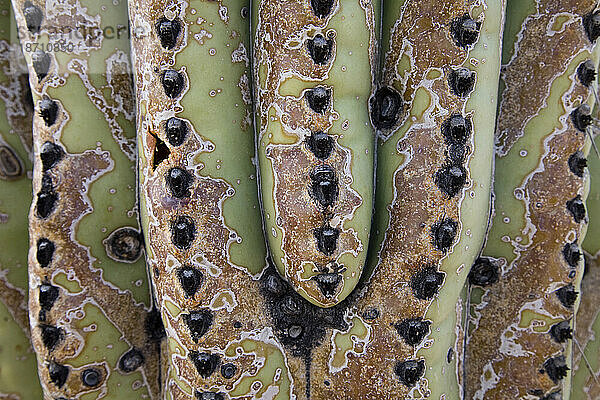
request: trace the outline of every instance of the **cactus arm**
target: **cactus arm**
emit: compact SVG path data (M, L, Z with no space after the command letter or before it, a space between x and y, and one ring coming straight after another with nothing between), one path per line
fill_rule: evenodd
M260 167L262 203L264 211L265 230L273 260L278 269L302 296L316 305L329 308L346 298L358 283L366 257L372 211L374 142L372 126L369 122L368 105L377 68L376 62L379 6L379 1L257 1L253 1L254 25L254 72L258 158Z
M0 335L3 349L0 356L0 397L23 399L41 398L41 388L37 382L37 368L35 354L31 346L29 324L27 312L27 251L28 247L27 218L29 204L25 201L31 194L31 181L30 177L32 166L29 156L32 136L31 125L33 112L24 60L18 43L12 40L16 38L11 3L7 0L2 0L0 4L0 164L0 242L4 243L0 256L0 318L3 322L0 327Z
M30 74L30 80L36 112L33 122L34 145L33 202L30 213L29 288L29 318L32 330L32 342L38 357L38 368L45 399L83 397L108 398L157 397L159 390L158 354L150 328L149 300L144 261L139 259L141 247L136 217L135 152L133 100L128 54L126 7L123 3L69 1L56 4L15 0L13 5ZM78 29L78 35L73 34L61 45L55 29ZM45 47L36 53L34 42Z
M562 398L569 398L569 375L571 346L569 325L577 305L572 291L578 292L582 269L577 254L587 226L587 219L569 209L566 203L579 197L583 202L587 195L587 175L572 167L578 150L587 151L586 135L575 128L571 114L580 104L591 101L593 97L577 77L577 69L586 58L597 60L598 56L584 30L583 21L594 9L595 1L575 1L567 2L539 1L532 3L509 1L502 82L503 87L499 111L496 138L495 209L492 225L483 254L488 257L499 278L495 284L471 290L472 310L466 356L466 398L553 398L562 392Z

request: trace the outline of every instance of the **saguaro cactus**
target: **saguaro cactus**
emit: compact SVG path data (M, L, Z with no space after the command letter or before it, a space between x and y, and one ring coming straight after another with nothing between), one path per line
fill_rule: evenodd
M503 88L499 111L496 138L495 213L483 255L472 267L469 277L470 283L479 287L472 289L471 298L474 306L467 346L466 371L466 393L468 398L568 398L572 322L577 301L583 261L580 248L588 218L583 203L587 195L585 154L590 145L584 141L590 120L588 103L594 100L589 88L595 71L588 72L589 58L597 66L597 52L591 53L596 36L589 30L598 3L594 1L565 1L539 0L534 11L521 2L510 1L504 44Z
M140 258L142 247L136 216L135 151L133 101L126 31L126 5L110 1L82 3L75 0L58 3L14 0L13 4L29 72L36 113L33 126L35 158L33 180L34 200L30 210L29 293L29 312L33 344L38 357L38 365L45 398L71 398L90 393L109 398L156 397L159 391L158 345L152 340L157 337L155 320L149 312L149 301L144 262Z
M600 7L596 0L236 0L129 0L127 8L123 0L12 0L30 78L17 77L8 66L8 31L0 31L0 111L8 117L0 122L0 242L12 244L0 252L0 337L12 337L0 346L0 397L40 398L40 388L22 383L38 371L45 400L147 398L176 400L275 399L569 399L599 398L598 314L599 249L594 201L585 204L593 162L586 159L592 135L600 129L593 105L600 51L593 47L600 35ZM25 297L24 251L26 225L29 229L29 300ZM32 176L34 194L27 225L24 206L13 197L30 197ZM0 21L9 17L6 0L0 0ZM39 361L35 367L28 334ZM589 240L580 245L591 220ZM493 161L497 166L492 196ZM34 103L26 102L29 86Z

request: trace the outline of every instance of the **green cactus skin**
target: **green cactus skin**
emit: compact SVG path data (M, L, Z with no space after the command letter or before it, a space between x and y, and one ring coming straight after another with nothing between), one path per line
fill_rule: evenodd
M0 5L0 100L0 184L0 242L4 244L0 256L0 321L0 335L2 343L0 354L0 398L21 400L41 398L41 385L36 384L37 376L36 357L30 342L30 332L27 311L27 252L28 246L27 217L30 205L26 200L31 194L31 178L32 164L29 157L32 134L31 130L33 111L27 78L25 62L19 44L11 41L15 36L11 29L15 26L10 0L1 0Z
M379 0L362 1L265 1L257 0L253 2L254 73L258 158L265 229L272 258L279 271L305 299L321 307L331 307L346 298L357 285L366 259L372 214L374 135L369 119L368 100L372 93L377 67L376 62L380 7ZM335 173L334 185L338 193L332 200L319 202L318 189L314 189L317 168L328 168ZM330 153L318 157L309 140L318 132L325 133L331 142ZM311 108L309 100L312 88L329 89L329 99L323 109ZM318 39L328 40L329 56L311 55L310 46ZM333 247L319 246L319 229L336 230ZM311 4L322 4L324 15L317 15Z
M140 257L141 247L136 208L134 106L128 52L126 5L122 2L68 0L49 8L52 2L14 0L13 4L22 45L28 65L36 113L33 119L34 153L33 191L34 198L29 217L29 307L33 346L37 354L39 375L45 399L66 398L96 399L157 398L160 390L157 334L151 328L149 310L150 301L144 261ZM39 252L38 244L43 237L54 244L54 252ZM52 107L43 108L44 99L51 99L57 105L56 120L52 121ZM53 143L62 149L61 157L53 157L45 142ZM42 285L52 285L58 296L40 295ZM61 44L59 34L70 28L80 33L69 35ZM31 19L32 12L43 17L38 33L36 19ZM34 51L42 46L47 55ZM33 64L33 54L39 63Z
M586 208L588 212L589 226L582 247L586 252L585 265L585 271L581 284L581 299L575 320L574 335L576 342L573 347L573 373L571 389L571 398L576 399L594 400L600 397L600 370L599 366L600 358L600 352L598 345L600 338L600 309L598 305L600 301L600 292L598 288L600 284L600 243L598 239L600 235L600 185L598 179L600 179L600 159L590 153L588 164L590 174L591 186L586 203ZM600 144L600 139L596 139L596 144Z
M568 242L579 246L585 235L587 218L579 222L567 208L567 202L579 195L584 202L588 191L588 172L579 176L570 168L568 160L578 149L586 153L589 147L586 135L575 128L570 114L580 104L593 101L593 97L577 78L576 70L582 62L590 57L597 66L598 52L592 46L583 28L583 17L594 11L595 1L565 1L543 0L525 2L510 0L508 7L503 59L502 88L496 137L495 212L483 254L499 267L499 281L489 286L471 288L472 305L466 352L466 398L471 399L506 398L524 399L535 398L569 398L570 374L561 367L561 360L553 357L565 357L567 367L571 368L571 342L565 329L562 344L550 332L553 325L573 319L577 302L570 308L557 296L557 290L570 285L578 292L582 273L582 260L571 259L570 264L562 251Z
M373 271L370 281L357 305L357 311L370 331L363 353L348 364L352 371L344 377L353 382L379 382L368 398L459 398L460 390L456 360L461 358L461 317L464 305L458 301L470 265L482 243L489 209L492 163L492 140L500 57L500 41L505 2L446 1L442 2L393 1L384 3L383 38L385 54L381 87L399 93L405 106L396 122L379 129L376 203L369 271ZM468 176L467 183L453 195L444 193L436 183L436 174L451 162L447 143L442 132L442 125L452 114L460 114L471 120L473 130L466 139L466 154L462 162ZM452 71L462 66L477 73L473 90L461 97L453 93L449 81ZM470 43L460 47L454 38L452 24L467 14L476 21L480 34ZM431 236L436 224L449 217L456 225L456 235L443 245L435 244ZM405 319L422 318L422 335L403 339L397 326ZM423 275L437 280L433 290L417 291ZM402 379L402 366L416 364L414 379ZM364 318L372 314L377 309L380 316L371 322Z

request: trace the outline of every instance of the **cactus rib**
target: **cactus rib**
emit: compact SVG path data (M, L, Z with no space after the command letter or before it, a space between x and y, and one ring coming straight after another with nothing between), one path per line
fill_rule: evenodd
M83 2L72 0L58 4L15 0L13 5L29 70L36 115L33 120L34 172L33 177L34 199L30 212L29 291L29 313L33 345L38 357L38 367L45 398L76 397L91 393L100 398L156 398L160 389L157 344L151 340L146 321L150 321L148 290L143 260L124 264L110 258L106 248L131 248L139 259L141 242L136 216L135 154L133 99L126 37L104 35L107 25L115 30L126 25L124 5L111 2ZM112 235L124 226L130 226L132 234L121 240ZM141 363L128 363L132 349L142 354ZM79 35L67 35L75 29ZM40 18L31 19L32 11Z
M357 285L366 258L372 209L374 140L368 113L368 100L371 94L377 67L376 63L379 1L290 1L254 1L254 72L258 157L260 169L260 182L266 234L273 260L278 269L302 296L316 305L329 308L346 298Z
M589 58L597 60L598 55L586 34L585 21L596 5L595 1L565 1L537 0L533 9L523 2L510 1L504 45L503 88L499 110L496 138L495 213L483 253L498 272L497 282L471 290L472 311L466 358L466 398L542 398L568 397L571 337L571 327L582 269L580 244L585 234L587 221L582 204L587 195L587 175L579 168L589 147L579 116L586 113L585 103L593 100L589 90L577 77L577 68Z
M27 308L27 218L29 204L21 200L31 195L31 180L29 176L32 166L30 159L32 134L31 125L33 112L24 59L19 44L10 39L15 39L13 15L10 0L0 0L0 204L0 242L4 244L0 256L0 318L3 322L0 328L0 336L2 340L2 352L0 352L0 398L32 399L41 397L41 388L37 382L37 369L35 357L31 344Z
M175 399L206 398L222 398L226 392L233 397L254 395L259 398L275 392L278 399L287 399L293 389L282 347L273 337L273 330L265 325L264 305L257 280L266 266L266 249L260 229L261 224L254 158L249 70L249 3L244 1L226 2L191 1L175 3L165 8L162 1L141 0L128 3L134 32L140 33L132 39L135 69L140 163L139 168L142 218L148 255L148 265L167 332L169 355L167 398ZM252 384L260 381L259 390Z

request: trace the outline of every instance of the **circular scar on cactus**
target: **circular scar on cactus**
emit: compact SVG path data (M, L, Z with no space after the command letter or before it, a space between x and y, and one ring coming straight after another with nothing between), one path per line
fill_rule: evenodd
M237 367L232 363L226 363L221 366L220 372L224 379L230 379L234 377L236 375L237 371Z
M472 266L468 276L469 283L472 285L483 286L481 287L489 286L498 282L500 274L500 269L495 261L487 257L479 257Z
M103 241L107 255L112 259L119 262L132 263L138 260L142 251L142 236L138 231L130 227L121 227L112 232L108 238Z
M15 152L9 147L4 145L0 145L0 179L8 180L12 180L17 178L22 175L24 170L22 162Z
M125 373L130 373L134 371L140 367L144 363L145 359L141 351L134 348L132 348L122 355L118 362L118 366L119 370Z
M95 387L97 386L101 383L102 379L102 373L96 369L94 368L90 368L86 369L82 372L81 377L82 383L86 386L91 387Z

